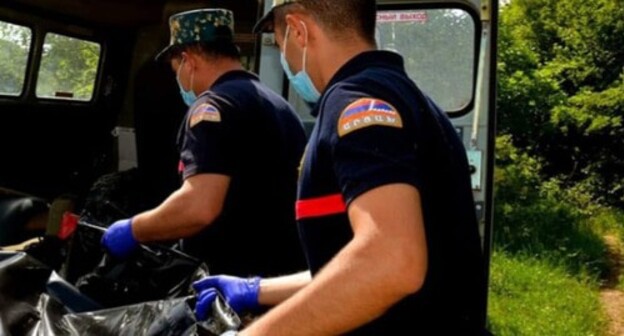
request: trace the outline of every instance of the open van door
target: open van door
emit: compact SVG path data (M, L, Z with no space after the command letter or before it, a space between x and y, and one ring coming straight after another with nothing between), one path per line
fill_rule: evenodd
M480 224L483 251L487 261L486 275L489 276L493 206L492 202L495 135L495 120L496 46L498 7L498 0L378 0L378 10L376 39L380 49L396 51L404 57L407 71L411 78L446 111L465 145L470 165L476 213ZM309 130L313 128L314 121L307 106L290 87L283 74L279 60L279 52L272 34L266 34L261 37L261 46L259 72L261 79L275 90L284 94L295 107ZM265 11L270 9L272 1L265 1Z

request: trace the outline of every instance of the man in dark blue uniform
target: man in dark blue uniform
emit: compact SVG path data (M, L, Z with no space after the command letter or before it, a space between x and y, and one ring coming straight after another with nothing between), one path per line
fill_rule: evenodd
M239 334L244 335L328 335L332 334L385 335L396 329L408 335L479 335L485 332L485 274L466 156L464 147L447 117L407 76L401 55L376 50L374 40L376 9L375 0L275 0L273 10L256 26L262 31L273 30L281 50L284 68L294 87L306 101L317 104L311 113L318 119L305 154L299 185L297 217L311 277L303 273L289 277L248 280L225 276L209 277L194 284L200 292L197 313L201 317L218 290L236 310L253 309L262 305L278 305Z
M211 272L225 273L246 276L253 274L280 275L300 270L305 264L298 238L294 215L298 166L304 149L306 139L302 123L286 101L259 82L256 76L243 70L238 49L233 42L233 13L220 9L205 9L176 14L170 18L171 44L159 55L160 59L169 60L177 78L183 98L190 107L180 131L179 142L181 157L179 170L183 178L183 185L157 208L114 223L103 237L102 243L111 254L120 258L126 258L142 243L183 238L183 251L206 261Z

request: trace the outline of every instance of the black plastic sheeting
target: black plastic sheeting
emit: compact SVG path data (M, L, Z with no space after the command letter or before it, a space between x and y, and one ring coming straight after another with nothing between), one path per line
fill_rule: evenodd
M173 249L163 246L142 247L130 258L124 261L112 259L104 254L99 244L104 229L81 222L70 241L60 241L56 238L48 237L18 253L0 252L0 335L15 336L133 335L219 335L228 330L236 330L241 324L240 318L219 298L213 305L211 316L205 321L197 322L193 313L195 298L191 284L195 280L208 274L206 266L195 259Z
M176 298L192 294L191 283L208 275L208 270L204 263L177 250L163 246L141 246L139 250L126 260L116 260L103 253L100 242L104 229L96 226L80 223L74 235L69 249L67 265L63 274L65 279L76 286L81 293L85 294L107 308L167 298Z

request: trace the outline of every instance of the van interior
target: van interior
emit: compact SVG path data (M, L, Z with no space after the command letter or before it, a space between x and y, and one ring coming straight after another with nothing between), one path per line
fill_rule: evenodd
M42 232L48 220L45 210L57 199L74 199L73 209L78 211L96 181L107 174L130 169L135 182L141 191L140 202L133 210L142 210L158 204L178 186L176 136L186 108L180 97L175 75L168 64L154 61L155 55L169 43L168 18L174 13L201 8L225 8L235 11L236 29L235 41L241 50L244 65L251 71L256 70L257 35L252 34L252 28L262 10L258 0L216 1L116 0L4 0L0 5L0 48L0 61L5 69L0 72L0 210L0 222L14 222L16 216L27 219L22 225L31 229L26 234L0 233L0 247Z

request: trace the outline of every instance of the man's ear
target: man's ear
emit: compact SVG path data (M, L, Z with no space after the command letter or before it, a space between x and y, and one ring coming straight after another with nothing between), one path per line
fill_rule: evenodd
M191 69L196 70L198 66L199 62L199 55L193 52L184 52L180 55L182 56L184 60L185 66L187 66Z
M303 16L296 14L288 14L285 18L286 23L290 28L289 35L293 37L293 39L297 45L301 48L305 47L309 41L309 23L304 23L305 18Z
M181 60L182 60L180 56L174 56L176 57L171 57L169 61L170 66L174 73L178 71L179 67L181 64Z

